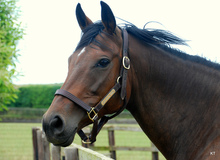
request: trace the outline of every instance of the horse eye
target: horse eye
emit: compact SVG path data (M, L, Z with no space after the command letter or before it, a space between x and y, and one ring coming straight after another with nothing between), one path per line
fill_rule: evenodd
M104 59L99 60L97 64L94 66L103 68L107 67L110 62L110 60L106 58L102 58Z

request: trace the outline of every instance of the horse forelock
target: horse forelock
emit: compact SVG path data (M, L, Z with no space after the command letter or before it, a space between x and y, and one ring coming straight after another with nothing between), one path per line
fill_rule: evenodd
M92 24L88 26L82 31L82 35L80 40L75 50L77 50L86 46L87 46L95 40L95 38L104 28L103 24L99 21L99 22ZM95 43L98 45L99 45L99 42L96 41Z

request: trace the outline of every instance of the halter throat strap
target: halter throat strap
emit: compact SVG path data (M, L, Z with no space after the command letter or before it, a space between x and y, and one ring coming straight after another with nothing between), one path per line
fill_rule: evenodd
M91 133L88 138L82 130L78 130L78 134L81 138L83 143L92 143L96 141L96 137L102 128L108 121L108 120L113 118L118 115L126 108L127 102L126 96L127 76L128 71L130 68L130 60L128 57L128 35L127 31L123 28L123 49L122 62L119 76L116 83L110 90L102 100L94 107L92 107L88 105L78 98L69 92L62 89L58 89L55 93L55 96L60 95L70 100L74 103L75 103L79 106L86 111L89 118L92 122L93 124L93 128ZM99 118L100 119L98 115L99 112L111 98L111 97L115 95L120 89L121 91L120 95L122 100L124 100L124 104L117 112L110 116L103 116L99 122Z

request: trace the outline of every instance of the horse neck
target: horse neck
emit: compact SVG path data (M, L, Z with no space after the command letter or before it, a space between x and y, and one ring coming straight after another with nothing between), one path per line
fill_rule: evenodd
M215 138L218 138L219 132L214 132L216 126L219 126L220 119L218 106L220 93L219 82L220 76L219 71L191 62L180 59L154 46L147 46L142 44L130 36L129 41L129 52L132 65L129 77L131 79L132 91L130 100L127 108L132 114L143 130L151 140L165 156L168 159L196 159L193 155L199 147L201 151L206 149L207 141L214 141Z

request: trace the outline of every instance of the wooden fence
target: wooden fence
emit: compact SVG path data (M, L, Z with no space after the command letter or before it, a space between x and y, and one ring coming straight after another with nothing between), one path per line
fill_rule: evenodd
M108 136L109 146L94 146L94 144L91 145L82 143L82 146L89 148L93 150L100 151L105 150L109 150L110 154L110 157L116 160L116 152L117 150L138 151L147 151L152 152L152 160L159 160L159 156L158 155L159 151L153 143L151 143L151 147L147 147L125 146L116 146L115 143L115 131L125 131L140 132L144 132L138 127L127 127L115 126L112 126L108 127L104 127L103 130L107 130L108 134ZM88 134L90 133L90 129L88 127L86 131L85 129L85 133Z
M138 127L128 127L115 126L111 126L107 127L104 127L103 130L107 130L108 136L109 145L107 146L96 146L93 144L91 145L82 143L82 147L78 145L74 144L69 147L64 148L65 157L61 157L61 151L60 147L57 147L51 144L51 152L50 154L49 142L47 141L45 136L39 128L32 128L33 140L34 156L34 160L50 160L50 155L52 158L52 160L81 160L87 159L94 160L108 160L112 159L116 160L116 154L117 150L138 151L145 151L152 152L152 160L159 160L159 156L158 155L159 151L158 150L154 145L155 144L151 143L151 147L147 147L125 146L116 146L115 143L115 131L125 131L140 132L144 132ZM104 151L108 150L111 158L106 157L103 155L96 152L95 151ZM90 132L90 128L86 128L85 133L89 134ZM85 158L85 156L89 157Z
M100 160L112 160L114 159L105 156L97 152L93 151L90 149L74 144L73 144L69 147L64 148L64 154L66 155L61 157L61 147L58 147L51 144L51 152L50 150L50 146L48 141L47 141L45 136L41 129L37 128L32 128L32 132L33 148L34 153L33 155L33 159L36 160L51 160L49 159L56 160Z

